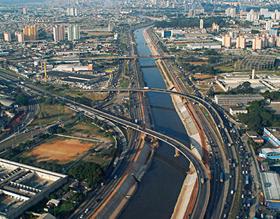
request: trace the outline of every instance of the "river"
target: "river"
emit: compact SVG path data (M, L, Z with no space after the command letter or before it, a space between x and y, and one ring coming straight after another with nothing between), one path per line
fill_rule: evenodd
M174 158L174 149L166 144L161 142L159 147L156 152L150 168L144 176L135 194L131 199L128 204L119 217L122 219L158 219L166 219L171 217L174 208L183 182L185 178L188 164L182 157L178 158ZM154 129L159 132L166 134L179 140L188 144L189 140L184 127L175 109L171 98L169 94L154 93L147 94L148 97L152 113ZM139 62L146 86L154 88L166 88L166 87L163 77L158 69L155 65L155 60L152 58L140 58ZM139 56L147 56L151 55L151 52L145 41L143 34L144 29L139 29L134 32L137 48L137 52Z

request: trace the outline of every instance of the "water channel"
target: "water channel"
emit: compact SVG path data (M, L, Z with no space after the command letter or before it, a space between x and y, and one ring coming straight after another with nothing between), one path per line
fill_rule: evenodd
M121 214L119 218L124 219L167 219L171 217L175 205L184 179L186 175L187 165L186 161L182 158L174 158L174 149L164 143L160 143L160 146L157 150L151 166L140 183L137 191ZM184 127L175 109L171 98L169 94L153 93L147 94L151 108L154 125L155 130L168 135L177 139L188 144L189 140ZM140 58L139 62L146 86L154 88L166 88L166 87L163 77L155 64L155 60L152 58ZM134 32L137 48L137 52L139 56L147 56L151 55L151 51L146 43L143 35L144 29L139 29Z

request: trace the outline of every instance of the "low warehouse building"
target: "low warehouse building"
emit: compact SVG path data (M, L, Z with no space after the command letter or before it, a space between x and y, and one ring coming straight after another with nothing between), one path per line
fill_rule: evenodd
M269 208L274 209L280 210L280 178L278 174L274 172L262 172L261 175L261 177L263 189L265 199L265 203Z

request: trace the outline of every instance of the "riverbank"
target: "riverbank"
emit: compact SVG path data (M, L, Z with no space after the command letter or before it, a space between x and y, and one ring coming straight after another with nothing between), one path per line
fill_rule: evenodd
M173 219L182 218L186 218L187 215L190 215L193 210L198 192L198 178L196 173L192 165L190 165L189 171L185 179L175 206L172 216ZM181 97L175 96L171 96L174 106L191 140L192 149L195 154L202 160L202 148L203 148L201 136L198 129L195 119L192 114L188 106L186 101L184 101ZM174 89L174 85L167 72L164 65L163 61L157 59L156 63L158 67L164 78L167 87ZM151 39L146 29L144 32L144 36L148 46L149 46L153 56L159 55L156 48L153 44Z

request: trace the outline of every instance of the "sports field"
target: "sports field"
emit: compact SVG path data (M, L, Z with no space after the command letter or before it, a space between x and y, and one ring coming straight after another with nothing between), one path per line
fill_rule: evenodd
M27 156L31 156L36 157L39 162L42 161L46 161L53 160L58 162L59 163L63 164L76 159L77 157L81 155L87 151L92 147L93 147L94 143L90 142L81 142L80 140L72 139L61 139L57 138L49 142L45 143L44 143L36 147L29 152L28 152Z

